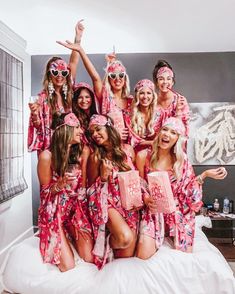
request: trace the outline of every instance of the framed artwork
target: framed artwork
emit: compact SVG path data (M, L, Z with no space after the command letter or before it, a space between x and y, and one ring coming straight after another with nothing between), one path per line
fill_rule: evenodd
M1 65L0 76L0 203L1 203L23 192L27 187L23 172L24 154L24 144L23 121L23 63L0 48L0 61Z
M188 155L192 164L195 165L235 165L235 103L191 103L190 106L191 111L189 139L188 146Z

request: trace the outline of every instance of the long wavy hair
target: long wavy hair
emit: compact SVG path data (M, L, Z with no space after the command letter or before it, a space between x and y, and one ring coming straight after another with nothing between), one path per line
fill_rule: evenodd
M105 73L106 71L103 81L103 83L105 87L108 92L110 97L114 98L114 94L113 92L109 81L108 70L107 71L108 67L109 67L114 64L121 64L123 66L122 62L118 60L116 60L108 64L105 70ZM122 98L127 98L130 94L130 82L129 77L126 72L125 77L125 83L122 90Z
M179 135L178 139L174 146L173 145L170 151L174 163L173 166L173 171L175 176L178 181L182 178L183 166L186 155L184 151L184 149L186 138L183 136ZM153 143L153 147L150 159L150 168L155 169L157 169L158 160L159 158L158 153L159 149L158 145L159 141L159 137L160 131Z
M151 137L154 133L153 125L154 121L154 114L156 109L157 103L157 94L153 91L151 90L153 95L153 99L150 105L149 104L148 113L149 120L146 126L142 114L140 110L140 105L139 98L141 90L136 92L134 98L132 102L132 113L131 118L132 128L135 133L141 137L144 138L147 132Z
M68 164L75 164L75 163L79 164L79 159L81 155L83 147L83 143L78 143L73 145L69 148L70 143L73 137L74 131L74 127L69 126L64 124L64 117L69 113L64 113L60 115L54 114L51 127L54 130L50 147L50 149L52 156L52 164L53 168L59 176L63 176L68 168Z
M49 99L48 85L51 80L51 74L49 70L52 62L56 62L58 60L64 60L60 57L54 56L53 57L49 59L46 65L45 71L43 79L43 85L44 91L45 91L48 98L48 102L51 108L52 115L57 112L56 106L57 104L57 94L54 92L52 95L52 99ZM72 82L71 71L67 77L66 76L66 81L68 88L67 95L65 98L65 93L64 95L63 91L61 86L60 92L62 99L63 106L66 111L68 111L71 109L72 105Z
M127 157L126 153L122 150L121 142L121 138L118 131L114 128L113 124L113 120L108 116L104 115L108 120L112 124L108 124L104 126L106 129L108 137L109 142L112 147L112 157L111 159L114 165L118 167L119 171L126 171L131 170L131 167L126 163L127 161ZM99 160L107 158L108 153L105 147L100 145L97 145L95 141L92 138L90 133L90 135L92 144L94 149L94 153L97 157Z
M79 89L75 91L73 96L72 103L72 109L75 115L76 115L80 122L82 127L87 130L89 123L90 118L93 114L97 114L96 106L95 101L95 97L93 92L88 88L84 87L80 87ZM84 89L88 91L91 97L92 101L89 115L82 109L78 106L78 97L79 97L82 90L84 90Z

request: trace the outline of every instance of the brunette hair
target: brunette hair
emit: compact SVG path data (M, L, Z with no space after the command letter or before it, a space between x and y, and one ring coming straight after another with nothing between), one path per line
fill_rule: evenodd
M53 57L49 59L46 65L45 71L43 79L43 87L46 94L48 98L48 102L51 108L52 115L57 112L56 106L57 102L57 96L55 92L52 95L52 99L49 99L49 96L48 85L51 80L51 74L49 70L52 62L56 62L58 60L63 60L62 58L57 56L53 56ZM62 90L62 88L61 86L60 92L62 97L62 101L64 109L68 110L71 109L72 103L72 80L71 73L69 70L69 74L66 78L67 85L68 87L67 95L65 98L65 95Z
M121 138L119 133L114 127L112 118L106 115L102 115L107 118L108 122L109 123L102 127L105 127L108 135L108 139L112 148L112 162L118 167L119 171L126 171L131 170L130 166L126 163L127 161L127 157L126 153L122 150L121 142ZM94 154L99 160L107 158L107 153L108 153L104 146L97 145L92 138L91 138L92 144L94 148ZM91 133L90 137L92 137Z
M157 74L160 68L165 67L167 67L172 70L172 71L174 75L173 80L175 84L175 74L172 67L167 61L163 60L158 60L157 64L155 65L152 75L155 86L157 83Z
M81 87L76 90L75 90L72 101L72 110L79 120L81 125L84 129L87 129L89 124L90 117L94 114L97 114L95 99L95 95L94 94L89 88L85 87ZM89 115L82 109L78 106L78 99L80 94L82 90L87 90L89 93L91 97L92 101Z
M73 144L69 149L69 145L73 137L74 127L66 125L64 125L64 118L69 113L64 113L60 115L54 113L52 121L51 129L54 130L50 147L50 149L52 156L52 165L54 169L59 176L64 176L65 173L68 167L68 164L73 163L79 163L79 158L81 155L83 147L82 143Z

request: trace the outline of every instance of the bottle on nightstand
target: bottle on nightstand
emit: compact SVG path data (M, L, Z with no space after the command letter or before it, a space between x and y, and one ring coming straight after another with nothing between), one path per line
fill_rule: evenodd
M225 214L229 214L229 200L227 197L224 199L223 206L223 213Z
M218 200L216 197L213 204L214 211L219 212L220 205Z

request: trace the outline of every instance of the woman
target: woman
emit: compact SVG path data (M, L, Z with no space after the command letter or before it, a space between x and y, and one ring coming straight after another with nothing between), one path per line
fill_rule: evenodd
M93 90L90 86L90 85L84 82L80 82L74 86L74 93L72 101L72 110L79 120L82 128L84 130L83 139L84 142L88 142L87 139L87 134L90 117L94 114L98 114L99 112L99 106Z
M52 120L53 114L59 114L71 111L72 105L72 88L75 78L79 55L77 52L72 52L71 55L69 65L61 58L54 56L47 63L43 80L43 90L38 96L38 101L35 103L29 103L30 112L31 111L28 134L28 150L31 151L37 150L40 152L49 148L50 147L52 132L50 127ZM76 38L77 42L80 42L83 31L83 26L80 20L76 26Z
M40 249L43 261L47 263L56 264L62 272L73 268L75 264L73 253L69 240L71 240L80 257L89 262L93 262L93 256L91 252L93 247L92 232L87 216L86 183L86 165L89 154L89 148L82 145L81 141L82 131L79 121L72 112L67 114L62 114L54 119L52 126L54 132L52 137L50 150L45 150L40 153L38 164L38 174L40 185L40 198L39 217L38 221L40 242Z
M158 107L164 111L166 117L175 116L179 116L185 125L186 129L186 134L188 137L189 127L189 108L188 103L186 98L173 90L173 87L175 83L175 75L172 68L170 64L164 60L159 60L155 66L153 72L153 79L155 86L157 90L158 98Z
M135 86L135 95L132 104L132 109L130 119L126 118L126 122L130 125L130 141L136 152L140 151L142 149L146 148L151 147L154 139L161 126L163 117L163 112L157 108L157 96L155 92L153 82L147 79L143 79L138 82Z
M108 261L109 244L113 250L115 257L130 257L134 255L139 215L137 210L127 210L122 207L120 197L120 192L117 173L120 171L129 171L134 169L132 161L134 154L133 149L128 145L122 146L120 136L114 127L110 118L102 115L93 115L90 121L89 128L90 135L93 143L94 152L90 156L88 162L88 184L90 187L87 192L89 197L89 210L94 234L95 244L93 252L96 265L100 268Z
M60 44L74 51L78 51L89 74L93 82L94 90L96 95L99 100L101 113L108 115L114 118L114 124L119 130L122 140L126 141L128 137L128 130L125 125L124 117L123 116L124 114L128 116L130 114L132 98L134 98L130 94L129 78L127 74L126 69L120 60L116 60L115 54L107 55L107 65L105 70L105 74L103 83L98 73L83 49L79 44L74 44L66 40L66 43L62 42L57 42ZM117 122L116 121L115 117L118 117Z
M199 211L203 203L201 202L202 194L201 188L198 183L192 167L188 160L184 151L185 137L186 132L185 127L181 120L178 118L171 117L164 122L162 127L153 144L153 151L145 150L140 151L137 155L136 164L141 176L147 179L147 174L152 171L167 171L169 176L176 206L176 211L170 214L164 214L166 234L174 239L174 247L179 250L186 252L192 252L194 238L195 224L195 213ZM149 199L150 203L154 206L154 199ZM152 243L152 253L154 250L154 243Z

